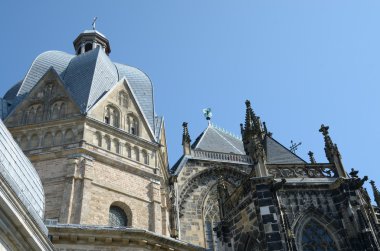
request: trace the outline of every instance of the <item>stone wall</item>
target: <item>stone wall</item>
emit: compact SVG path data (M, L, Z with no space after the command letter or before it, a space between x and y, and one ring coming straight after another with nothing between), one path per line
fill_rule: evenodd
M220 222L219 213L219 208L217 200L216 187L217 182L220 177L224 177L227 185L230 192L232 192L248 174L250 170L250 166L230 163L225 163L202 160L194 160L190 159L185 165L178 176L178 199L180 235L180 239L206 248L217 249L219 242L216 237L212 228Z

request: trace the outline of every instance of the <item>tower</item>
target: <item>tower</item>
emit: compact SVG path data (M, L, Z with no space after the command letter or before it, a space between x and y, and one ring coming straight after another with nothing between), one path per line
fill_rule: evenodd
M85 30L74 41L75 55L57 51L48 51L41 54L35 59L23 80L12 87L5 95L2 101L6 103L7 110L3 110L5 124L24 152L34 165L42 182L45 193L45 220L54 245L59 248L80 248L80 245L120 246L131 249L136 248L148 249L153 246L166 248L175 247L184 250L195 249L189 245L169 238L169 210L171 203L169 199L169 178L164 118L155 114L153 99L153 86L148 76L141 71L128 65L112 62L109 56L111 50L109 40L97 30Z

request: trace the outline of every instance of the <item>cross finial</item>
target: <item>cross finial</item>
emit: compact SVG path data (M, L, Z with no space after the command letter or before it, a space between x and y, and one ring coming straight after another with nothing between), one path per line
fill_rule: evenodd
M321 131L323 135L326 136L328 135L328 132L329 126L324 126L326 125L322 124L320 130L319 128L320 133Z
M291 140L291 144L290 148L289 148L292 153L295 153L298 149L298 145L299 147L302 143L303 142L296 143L292 141L294 140Z
M94 17L92 24L92 27L94 31L96 29L96 25L97 17Z

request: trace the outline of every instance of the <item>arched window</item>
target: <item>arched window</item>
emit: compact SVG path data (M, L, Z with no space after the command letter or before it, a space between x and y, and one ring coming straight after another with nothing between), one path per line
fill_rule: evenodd
M63 135L61 131L57 131L55 134L54 139L54 144L57 145L61 145L62 143Z
M130 150L132 150L130 145L129 144L125 144L126 154L127 157L129 158L133 157L130 155L132 155L132 151Z
M60 110L59 102L58 104L57 102L53 104L51 111L51 119L55 119L59 118L59 108Z
M105 108L104 121L105 123L111 125L115 127L119 127L120 123L119 124L120 118L120 114L117 108L111 105L109 105Z
M51 133L49 132L47 132L44 136L42 144L43 148L44 147L52 146L53 144L53 137Z
M303 227L302 231L302 235L300 236L302 245L302 251L310 251L329 250L333 251L338 250L338 249L334 241L330 235L324 227L314 219L310 219Z
M113 148L115 152L115 153L120 154L120 147L119 140L115 138L114 140L113 138Z
M221 240L217 236L216 232L213 230L220 222L220 217L218 200L219 196L218 191L218 183L208 189L207 195L203 198L202 207L202 212L204 232L203 231L206 244L206 250L221 250ZM226 193L231 193L236 188L230 183L226 181L224 183L224 188L226 189Z
M85 46L85 52L87 52L91 50L92 50L93 46L91 43L86 43Z
M128 114L130 115L127 115L127 126L128 132L134 135L138 136L139 134L139 122L137 118L132 114Z
M138 147L135 147L133 148L134 152L134 156L136 161L139 161L140 160L139 151Z
M36 110L36 117L35 121L37 122L41 122L43 117L43 112L42 105L39 105Z
M144 150L142 152L143 163L147 165L149 164L149 157L148 153Z
M102 145L102 140L101 133L99 132L95 132L94 134L93 141L94 145L98 146L99 147L103 146Z
M31 137L30 142L30 148L37 148L39 145L39 138L37 134L33 134Z
M60 106L59 117L62 118L66 117L67 106L65 102L62 102Z
M119 103L120 107L128 108L128 98L127 94L123 91L119 92Z
M35 122L36 110L34 106L33 106L29 109L27 123L30 124Z
M68 129L65 133L65 143L72 143L74 140L75 139L73 131L70 129Z
M109 225L112 226L120 227L124 226L128 226L128 219L127 215L123 209L117 206L112 205L109 210Z
M28 148L28 140L26 136L24 135L23 135L20 140L20 147L24 150Z
M108 151L112 150L111 149L111 141L109 136L107 134L104 138L105 146Z

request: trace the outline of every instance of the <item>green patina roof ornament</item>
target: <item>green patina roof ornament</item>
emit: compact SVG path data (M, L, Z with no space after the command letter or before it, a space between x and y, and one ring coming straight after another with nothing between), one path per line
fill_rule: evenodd
M207 121L210 123L211 117L212 117L212 113L211 108L205 108L204 110L203 108L203 113Z

